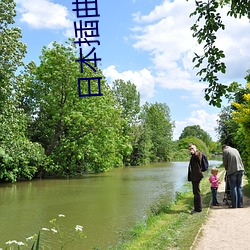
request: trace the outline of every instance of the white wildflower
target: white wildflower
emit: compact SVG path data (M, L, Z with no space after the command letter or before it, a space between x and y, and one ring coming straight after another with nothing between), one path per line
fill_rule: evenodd
M7 242L6 243L6 244L10 244L9 245L13 243L17 244L17 241L15 240L11 240Z
M51 232L52 230L55 234L56 233L59 231L53 228L51 228Z
M26 244L24 244L24 243L20 241L21 242L17 242L17 245L21 246Z
M76 225L75 228L76 231L83 231L83 226L79 225Z
M26 240L27 241L31 240L35 237L33 236L29 236L31 237L27 237Z
M60 214L57 216L61 217L65 217L65 215L64 214Z

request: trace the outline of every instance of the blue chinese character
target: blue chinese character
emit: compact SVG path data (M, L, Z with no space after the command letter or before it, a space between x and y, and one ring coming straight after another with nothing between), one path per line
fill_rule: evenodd
M97 61L101 61L101 59L100 58L96 58L96 53L94 53L94 58L92 59L85 59L95 50L95 46L94 49L93 47L89 54L84 57L82 57L82 48L80 48L80 58L79 60L75 60L76 62L80 62L81 66L81 73L83 73L83 67L82 63L83 63L88 66L95 72L96 72L95 68L90 64L86 62L89 61L94 61L95 67L97 67Z
M74 21L75 37L78 38L78 33L80 37L77 42L76 40L74 43L79 44L80 47L82 43L87 43L89 47L90 45L90 43L94 43L94 42L100 45L100 42L97 40L90 40L90 41L85 38L88 37L90 38L95 37L99 37L98 22L100 21L85 21L85 27L83 27L82 22L82 20L80 20L79 25L80 23L80 27L77 27L77 23L75 22ZM85 36L84 40L82 40L83 36Z
M72 10L77 12L77 18L88 17L94 17L101 16L98 14L97 1L98 0L87 0L79 1L77 0L74 2L71 3L76 5L76 8Z
M103 96L103 94L101 92L101 88L100 83L101 85L100 79L101 81L102 77L95 77L91 78L78 78L78 85L79 97L96 96ZM91 91L91 80L97 80L98 84L98 93L96 94L92 94ZM88 94L82 94L81 91L81 81L87 81L88 85Z

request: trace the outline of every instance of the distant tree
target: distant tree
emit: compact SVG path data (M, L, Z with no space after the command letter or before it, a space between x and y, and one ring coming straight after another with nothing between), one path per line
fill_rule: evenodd
M142 107L141 118L141 124L143 124L145 130L146 130L152 144L151 153L151 157L150 155L151 162L164 161L170 160L172 147L173 123L171 120L169 107L164 103L160 103L150 104L146 102Z
M192 143L196 145L198 150L208 155L209 153L209 151L205 143L200 139L196 137L192 136L190 136L183 138L178 141L178 146L180 150L186 150L187 154L189 152L188 147L189 144Z
M214 0L198 0L200 1L195 1L196 5L196 10L189 16L196 16L197 18L196 22L192 25L191 29L193 32L193 37L197 38L198 44L204 44L203 49L203 54L199 56L196 52L192 62L195 62L195 67L199 69L197 75L201 76L200 81L208 82L209 84L208 88L205 89L205 99L212 105L220 107L222 101L221 97L232 90L228 86L219 82L218 73L226 73L226 64L222 61L225 57L224 51L217 47L216 43L217 37L216 35L219 30L224 30L225 26L222 21L222 19L219 7L230 6L230 10L227 14L236 18L240 18L243 16L247 16L250 20L250 7L249 0L220 0L222 1Z
M212 141L212 140L211 136L198 125L194 125L192 126L188 126L184 128L179 138L179 140L183 139L184 138L192 136L192 137L196 137L203 141L208 147Z
M137 122L138 115L140 111L140 93L136 90L136 85L130 82L130 81L126 82L120 79L114 81L112 91L113 89L115 99L120 106L122 111L121 114L122 118L126 119L129 125L133 124Z
M138 151L137 143L138 145L138 133L140 130L138 123L138 117L140 110L140 95L136 88L136 84L129 82L131 81L126 82L120 79L114 81L112 91L113 89L114 98L118 107L121 111L122 129L121 131L122 137L127 142L123 142L130 144L132 150L131 154L127 154L130 152L128 150L122 151L123 157L123 165L136 165L138 164L136 159L138 154L137 149Z
M223 146L224 143L234 147L236 147L237 146L235 141L235 137L237 132L239 128L239 123L233 120L232 117L232 110L231 106L227 106L222 109L219 115L218 124L218 128L217 126L216 130L219 136L219 140Z

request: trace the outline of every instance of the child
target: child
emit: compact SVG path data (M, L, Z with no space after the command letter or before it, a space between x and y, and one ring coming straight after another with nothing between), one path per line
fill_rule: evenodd
M209 179L210 183L211 183L212 197L212 205L215 206L219 206L219 204L217 200L217 193L218 185L220 184L219 180L217 176L218 172L218 169L216 168L212 168L211 171L211 175Z

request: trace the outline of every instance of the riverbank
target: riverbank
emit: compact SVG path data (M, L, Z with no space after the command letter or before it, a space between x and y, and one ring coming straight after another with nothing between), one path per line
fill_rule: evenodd
M190 249L198 234L200 229L205 221L206 221L210 206L211 198L210 184L207 176L201 181L201 187L203 206L203 210L200 214L190 215L190 212L193 208L193 196L190 182L185 187L185 191L177 194L175 200L170 206L164 207L163 205L159 207L158 213L152 213L144 223L140 223L131 230L130 234L130 238L116 247L110 249L120 249L133 250L144 249L142 250L151 249L157 250L172 249ZM220 178L223 178L223 170L221 170Z
M209 215L206 221L200 230L195 241L194 242L191 249L198 250L226 249L239 250L248 250L250 245L250 239L248 233L246 233L250 231L250 204L249 191L250 193L249 185L246 179L244 179L243 184L243 191L244 195L243 202L244 203L243 208L235 209L230 209L226 203L222 202L224 198L225 182L222 183L219 187L217 196L220 206L216 207L212 207L209 211Z
M244 178L243 194L244 192L244 208L240 209L229 209L225 201L224 203L225 191L224 170L220 170L220 178L221 184L218 190L218 201L222 204L218 207L210 207L211 197L210 184L207 177L202 180L201 185L201 189L203 196L203 210L200 214L190 215L189 213L192 208L193 200L193 196L191 190L187 190L184 193L177 195L175 202L165 211L161 211L158 215L151 215L144 224L140 224L132 230L131 239L112 249L140 250L159 249L157 250L172 249L192 249L196 250L205 249L210 250L214 249L214 244L216 244L216 249L238 249L245 250L249 249L250 240L246 232L250 231L250 190L248 181Z

